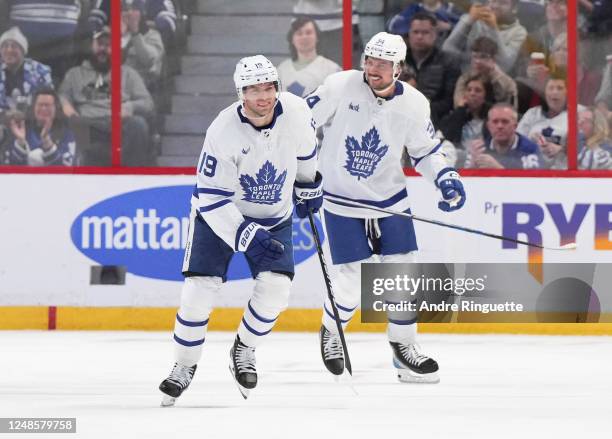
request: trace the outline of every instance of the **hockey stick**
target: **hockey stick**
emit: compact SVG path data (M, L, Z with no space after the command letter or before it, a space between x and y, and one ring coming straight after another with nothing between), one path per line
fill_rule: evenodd
M389 209L371 206L357 201L341 199L326 194L325 198L337 204L352 207L358 207L389 214L407 217L417 221L423 222L453 229L497 239L527 246L556 251L574 250L578 247L576 243L571 243L561 246L556 247L546 246L526 241L511 238L504 236L478 230L445 222L418 216L414 214L396 211Z
M314 221L314 213L309 209L308 216L316 246L323 275L327 290L327 294L331 304L334 317L341 342L344 355L344 360L345 368L352 377L352 368L342 325L337 307L335 303L334 294L333 295L331 280L324 256L319 234Z

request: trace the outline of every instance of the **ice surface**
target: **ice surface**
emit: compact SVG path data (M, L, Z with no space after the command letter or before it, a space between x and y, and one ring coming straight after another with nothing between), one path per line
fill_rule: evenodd
M471 438L547 438L610 437L612 410L612 337L555 337L480 335L421 335L422 350L439 360L441 383L436 385L399 384L396 380L384 334L347 334L353 364L355 396L347 385L335 383L320 361L317 335L313 333L272 333L257 351L259 385L244 402L228 371L228 353L234 336L230 333L209 332L203 356L192 384L173 408L160 408L161 395L156 386L168 375L173 364L171 334L156 332L70 332L0 331L0 417L77 417L77 434L52 435L56 438L242 438L373 438ZM19 438L48 436L19 434Z

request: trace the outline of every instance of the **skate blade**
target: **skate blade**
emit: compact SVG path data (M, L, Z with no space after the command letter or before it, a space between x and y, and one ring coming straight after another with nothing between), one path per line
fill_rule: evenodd
M430 384L436 384L440 382L440 379L437 372L426 374L418 374L413 372L408 369L397 369L397 374L398 380L402 383Z
M161 403L161 407L170 407L174 406L176 399L175 397L172 397L168 395L164 395L164 396Z
M356 390L353 384L353 378L351 374L345 369L341 375L334 375L334 381L339 384L348 386L352 392L355 396L359 396L359 394Z
M229 369L229 370L236 385L239 391L245 400L248 399L250 393L250 389L248 389L242 386L236 379L233 367L232 366L230 362Z

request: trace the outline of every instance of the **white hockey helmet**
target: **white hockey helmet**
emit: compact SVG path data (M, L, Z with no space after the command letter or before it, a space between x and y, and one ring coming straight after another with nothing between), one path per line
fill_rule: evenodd
M395 80L401 71L399 67L401 62L405 61L407 50L407 48L403 38L399 35L396 35L385 32L379 32L372 37L365 46L364 53L364 58L369 57L392 61L394 70L398 75L394 75Z
M280 91L280 85L278 73L275 67L269 59L262 55L257 55L243 58L237 63L234 75L234 81L237 93L240 100L244 100L243 88L252 85L272 82L276 84L277 91Z

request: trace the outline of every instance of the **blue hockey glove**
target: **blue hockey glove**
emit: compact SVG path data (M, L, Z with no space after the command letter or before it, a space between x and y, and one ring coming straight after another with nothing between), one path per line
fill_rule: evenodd
M253 262L261 267L266 267L270 266L272 262L282 257L284 250L284 245L273 237L267 230L257 223L245 221L238 229L237 234L236 250L244 252L247 257Z
M435 183L442 193L443 200L438 203L438 208L447 212L458 210L464 205L466 198L466 194L459 175L455 169L449 167L440 171L436 179Z
M308 211L311 210L314 214L319 210L323 202L322 176L318 171L314 182L308 183L295 182L294 187L293 199L294 199L296 215L300 218L304 218L308 215Z

